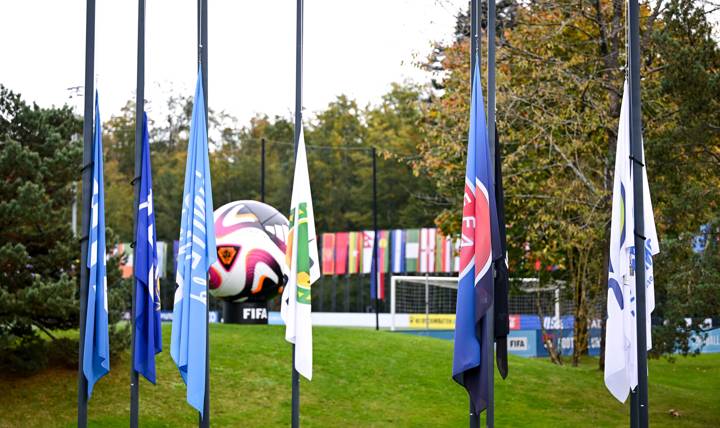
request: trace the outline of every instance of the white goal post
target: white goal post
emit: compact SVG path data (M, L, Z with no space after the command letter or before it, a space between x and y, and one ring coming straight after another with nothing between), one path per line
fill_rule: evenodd
M456 297L458 285L458 277L450 276L431 276L427 275L413 276L391 276L390 284L391 288L390 296L391 328L392 332L398 328L398 319L400 315L425 314L426 327L430 326L430 313L449 314L455 314Z

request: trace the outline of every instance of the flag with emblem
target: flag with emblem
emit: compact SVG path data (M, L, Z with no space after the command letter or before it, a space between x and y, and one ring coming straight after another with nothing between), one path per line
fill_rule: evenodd
M156 383L155 355L162 350L159 285L160 274L159 270L155 223L155 216L153 208L152 182L147 115L143 116L143 132L139 202L137 216L135 259L135 334L133 360L134 369L152 383Z
M309 380L312 378L312 331L311 308L311 286L320 276L320 270L309 176L303 132L301 128L298 143L291 200L290 223L286 256L287 264L290 268L288 283L283 291L281 310L281 315L286 327L285 337L288 342L295 344L295 354L294 365L297 372Z
M375 240L375 245L370 277L370 291L371 299L376 299L384 300L385 296L385 275L388 271L388 263L389 259L388 248L388 231L378 231L377 235L378 239Z
M89 279L85 320L85 331L83 349L83 373L87 380L87 389L88 399L91 397L95 383L110 370L110 358L108 324L108 312L106 262L105 224L104 213L104 188L102 134L98 96L96 91L95 98L95 115L93 147L92 195L90 219L89 241L86 264L89 271Z
M452 378L467 389L476 413L487 408L489 391L491 387L488 376L493 360L485 357L486 347L493 347L493 337L488 335L484 324L488 321L487 312L492 304L494 288L492 265L494 259L502 256L499 246L495 200L488 140L479 69L476 62L473 78L466 171L461 228L461 261L457 299Z
M633 186L630 153L630 123L629 86L626 80L622 101L617 142L612 205L607 304L607 316L604 379L607 388L617 400L624 402L632 389L638 385L635 283L634 266L634 225ZM643 167L643 199L645 222L646 246L645 261L646 278L647 350L651 349L650 316L654 306L654 283L652 257L659 252L658 240L653 216L646 170Z
M362 273L366 274L371 273L373 256L374 251L375 233L374 231L362 231Z
M422 273L430 273L435 272L436 229L432 228L424 228L420 230L420 267L419 271Z
M361 270L362 253L361 252L363 243L362 242L362 232L349 232L348 241L348 274L354 274L359 273Z
M187 387L186 397L189 404L202 414L205 396L207 353L207 327L208 317L207 308L208 290L207 277L209 268L217 259L217 252L215 240L214 219L205 109L201 72L198 73L190 127L180 225L180 237L178 246L176 280L177 287L175 292L171 336L171 355Z

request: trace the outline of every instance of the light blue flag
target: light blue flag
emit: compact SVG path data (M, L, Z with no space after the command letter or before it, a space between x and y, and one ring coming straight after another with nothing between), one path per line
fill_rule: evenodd
M162 344L160 310L158 260L154 209L153 204L152 180L147 115L143 115L143 131L140 187L137 220L134 269L135 277L135 334L133 368L155 385L156 378L155 355L162 351Z
M183 198L176 276L177 287L174 302L171 342L171 354L187 387L187 402L202 414L205 394L206 373L207 313L207 273L210 267L216 260L216 250L206 122L201 72L199 70L196 88L190 130Z
M91 397L95 383L110 370L110 362L108 324L108 315L105 230L104 209L102 133L97 91L95 105L95 119L93 149L92 202L87 260L87 266L90 270L88 292L83 353L83 371L88 383L88 398Z

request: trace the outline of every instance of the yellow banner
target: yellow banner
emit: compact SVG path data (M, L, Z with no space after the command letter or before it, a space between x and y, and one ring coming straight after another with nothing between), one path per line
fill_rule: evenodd
M453 330L455 327L455 314L431 314L427 315L423 314L409 314L409 327L417 329L428 329L449 330Z

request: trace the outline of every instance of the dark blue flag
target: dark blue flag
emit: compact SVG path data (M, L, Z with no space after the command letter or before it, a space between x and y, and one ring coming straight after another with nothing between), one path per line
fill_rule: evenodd
M88 398L91 397L94 385L100 378L109 372L110 366L106 264L103 163L102 132L98 96L96 91L95 106L95 115L93 153L92 195L88 251L86 264L89 269L89 280L83 353L83 372L87 380Z
M484 410L487 406L489 390L489 364L493 364L493 360L483 357L486 347L493 347L493 337L488 335L485 326L489 309L493 302L494 291L492 261L501 257L491 164L479 69L476 62L473 78L467 160L460 249L460 269L457 300L453 368L453 379L467 389L476 412Z
M134 369L152 383L156 383L155 354L162 351L158 263L155 220L153 204L152 181L147 117L144 113L140 187L137 220L135 259L134 266L136 291L135 330Z

